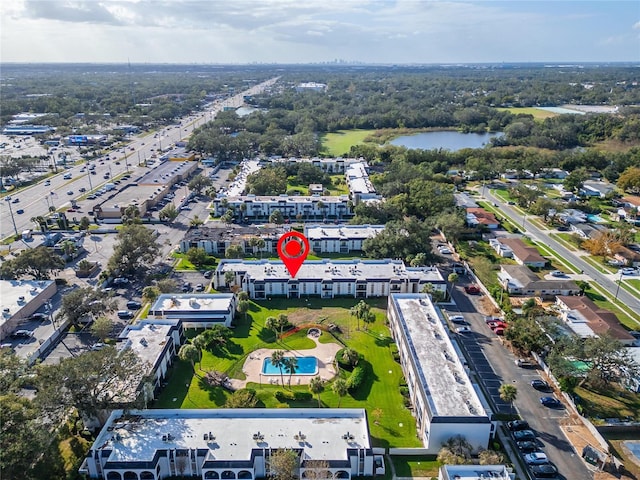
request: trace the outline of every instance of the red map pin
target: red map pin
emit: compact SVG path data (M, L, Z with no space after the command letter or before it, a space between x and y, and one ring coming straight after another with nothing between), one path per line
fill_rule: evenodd
M277 245L277 251L280 258L289 272L292 278L294 278L308 255L310 250L308 239L302 234L295 231L291 231L281 236Z

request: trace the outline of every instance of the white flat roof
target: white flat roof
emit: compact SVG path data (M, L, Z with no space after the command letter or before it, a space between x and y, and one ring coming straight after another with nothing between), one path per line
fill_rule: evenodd
M441 468L445 474L444 480L475 480L484 479L507 480L515 477L515 474L512 478L509 471L505 465L443 465Z
M412 278L416 278L423 282L442 282L443 278L438 270L434 268L407 268L401 260L384 259L380 260L334 260L325 259L321 260L308 260L303 263L294 279L299 281L318 280L353 282L358 280L367 281L387 281L391 279L402 280ZM220 261L217 271L222 272L230 271L244 272L256 281L283 281L292 280L289 272L281 261L265 260L246 261L242 260L225 260Z
M209 449L208 460L250 460L252 449L304 448L306 459L347 460L347 448L371 448L365 409L255 409L155 410L131 411L129 419L123 419L121 410L113 413L96 439L93 448L112 450L108 462L152 461L156 450L177 449ZM304 443L293 437L301 433L306 437ZM215 440L205 440L204 435L211 433ZM263 440L254 440L253 434L263 435ZM343 439L347 432L354 438ZM162 439L170 433L171 441Z
M340 239L341 240L360 239L364 239L372 237L383 231L386 225L310 225L305 227L305 235L310 241L315 240Z
M204 314L209 313L225 313L230 310L233 299L233 294L199 294L191 293L179 294L164 294L159 296L150 311L159 312L175 313L179 312Z
M122 348L131 348L142 361L148 363L153 367L162 353L167 343L170 330L177 325L177 321L173 322L158 323L150 322L142 322L127 326L119 336L122 341Z
M4 323L18 312L39 295L49 286L54 282L51 280L40 281L32 280L0 280L0 326ZM8 312L4 311L8 308Z
M487 415L467 374L445 326L426 294L392 294L391 299L396 305L402 325L411 348L411 353L428 397L429 397L433 415L438 417L483 416Z
M237 202L242 203L271 203L276 204L280 202L285 203L311 203L321 201L326 204L329 203L345 203L349 201L348 195L334 196L320 196L316 195L308 196L301 195L289 196L285 194L277 196L258 196L249 194L251 195L231 196L227 196L227 201L231 203Z

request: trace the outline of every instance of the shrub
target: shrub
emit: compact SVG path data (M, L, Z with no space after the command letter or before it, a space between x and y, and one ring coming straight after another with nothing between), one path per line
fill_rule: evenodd
M347 386L349 390L354 390L358 388L362 383L366 375L366 368L360 364L359 366L355 367L347 380Z
M313 395L309 392L305 391L297 391L293 393L294 400L299 401L309 401L313 399Z
M409 396L409 388L406 386L401 386L399 390L402 396L407 397Z

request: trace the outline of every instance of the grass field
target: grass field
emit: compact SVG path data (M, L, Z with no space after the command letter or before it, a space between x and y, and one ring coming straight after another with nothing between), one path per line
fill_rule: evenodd
M341 130L334 133L328 133L323 135L321 139L322 145L322 152L328 155L336 157L341 156L346 156L352 146L363 143L364 139L375 132L375 130Z
M578 404L584 408L585 413L588 417L596 420L608 418L620 418L629 417L635 421L640 420L640 396L629 391L611 385L602 391L580 387L576 387L575 392L580 398Z
M375 422L371 414L369 425L373 445L383 447L395 446L416 447L422 446L416 437L415 422L410 412L405 406L399 388L403 380L402 368L393 358L391 351L393 343L386 325L386 299L367 299L377 319L365 331L362 324L357 330L355 320L349 313L349 309L357 303L355 299L334 299L330 301L315 299L309 301L274 299L266 303L252 303L246 319L238 317L232 338L224 349L212 352L204 351L201 365L196 364L197 376L188 362L176 361L169 372L168 383L155 404L155 408L221 408L230 394L224 388L207 386L201 378L209 370L223 371L233 378L243 379L242 366L249 353L259 348L267 348L300 351L313 348L314 342L306 336L305 329L276 342L273 332L264 328L266 317L286 313L293 324L334 324L340 327L341 332L334 337L324 331L320 341L341 343L353 348L362 355L361 363L371 366L371 373L359 388L341 399L341 408L366 408L369 413L380 408L381 414ZM296 407L317 408L318 404L316 398L306 401L290 401L283 403L276 399L275 393L284 389L279 385L249 383L247 387L256 390L260 407L271 408ZM330 382L320 396L323 407L336 407L340 399L332 392ZM293 391L308 392L308 386L292 386ZM350 372L340 372L345 379ZM190 331L187 336L193 336L196 332Z
M533 107L511 107L509 108L499 108L496 110L505 111L509 111L515 115L520 114L532 115L535 120L542 120L553 117L557 116L557 114L543 110Z

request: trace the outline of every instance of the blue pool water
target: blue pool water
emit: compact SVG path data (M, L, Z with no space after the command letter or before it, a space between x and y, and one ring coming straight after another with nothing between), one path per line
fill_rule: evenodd
M587 214L586 217L589 222L596 223L606 223L606 220L605 220L601 217L597 215L591 214Z
M312 356L306 357L297 357L298 364L294 375L315 375L318 371L317 358ZM262 374L273 375L281 373L279 368L272 365L270 357L263 360ZM288 374L284 368L283 369L283 373ZM284 358L290 358L289 356Z

